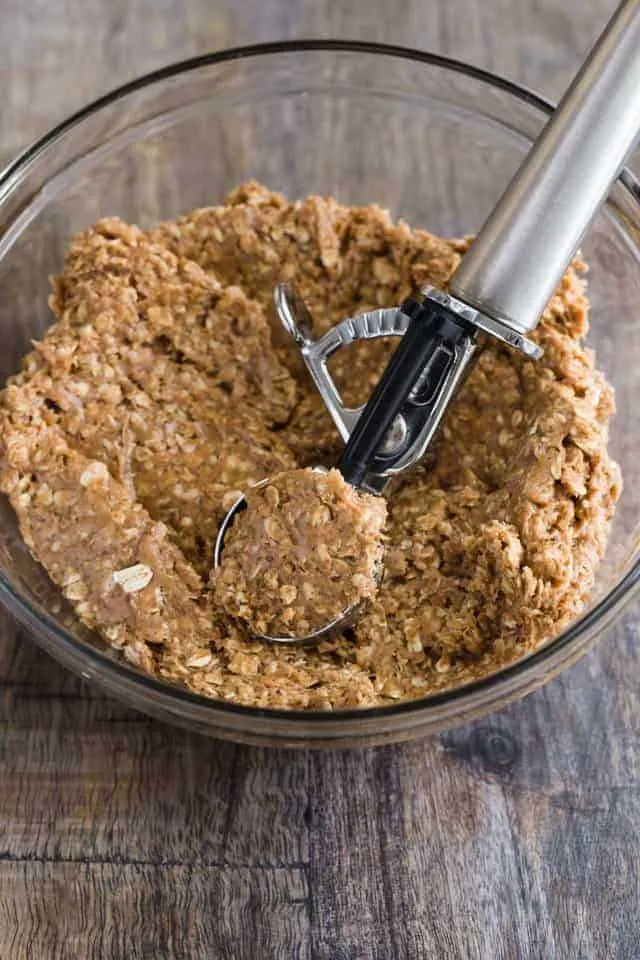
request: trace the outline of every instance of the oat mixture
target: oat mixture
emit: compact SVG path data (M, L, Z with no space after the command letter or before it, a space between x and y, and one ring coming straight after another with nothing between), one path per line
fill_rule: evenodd
M332 469L326 474L315 469L305 468L281 473L272 477L267 485L250 489L246 495L247 508L238 515L226 537L221 565L211 576L214 600L229 615L243 622L252 633L265 636L304 637L340 617L345 611L375 596L381 569L383 550L383 529L387 512L385 500L357 490L343 479L338 470Z
M486 348L446 418L428 465L413 468L389 491L384 580L365 616L343 635L310 647L269 645L256 640L222 609L209 582L215 537L221 517L247 485L295 468L336 464L342 444L294 352L279 333L270 302L275 281L293 279L310 308L318 333L358 311L397 304L426 282L444 286L470 240L445 240L391 219L380 207L346 207L331 198L312 197L293 203L253 182L234 191L221 206L202 209L147 232L108 218L71 242L63 274L54 280L51 304L57 320L3 392L0 432L0 485L16 510L23 538L86 624L97 629L127 661L156 676L213 697L251 705L323 709L377 705L434 692L488 673L543 643L579 612L594 581L620 487L619 471L607 453L607 424L613 412L613 394L582 342L588 326L582 262L570 266L534 335L545 351L541 360L532 361L494 343ZM331 368L349 404L363 402L379 376L393 344L376 340L336 354ZM291 606L283 596L276 618Z

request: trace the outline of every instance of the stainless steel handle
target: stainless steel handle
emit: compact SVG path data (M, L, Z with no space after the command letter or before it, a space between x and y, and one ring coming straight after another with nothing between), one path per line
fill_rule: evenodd
M449 286L451 294L491 317L504 321L524 334L534 328L590 222L640 134L640 0L626 0L618 8L546 126L451 279Z

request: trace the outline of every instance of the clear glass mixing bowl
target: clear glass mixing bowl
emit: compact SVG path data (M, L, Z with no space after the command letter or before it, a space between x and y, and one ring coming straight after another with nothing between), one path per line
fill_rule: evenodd
M419 52L362 43L307 41L230 50L172 66L125 86L76 114L24 153L0 178L0 376L17 371L21 358L52 320L47 305L48 275L59 270L68 238L103 215L115 214L143 226L219 200L234 185L252 176L292 197L313 193L332 194L347 203L377 202L412 223L445 235L463 235L478 228L549 115L549 105L531 93L466 65ZM383 708L322 713L254 709L209 700L153 680L120 662L81 626L22 543L10 507L0 503L0 598L56 659L137 708L208 734L249 742L316 746L379 743L411 738L471 719L530 691L576 660L612 620L639 581L640 460L636 441L640 391L640 192L631 174L623 174L582 248L591 265L590 292L593 308L590 340L617 394L618 408L611 443L624 472L625 488L616 515L609 550L590 603L583 616L543 648L497 674L451 692Z

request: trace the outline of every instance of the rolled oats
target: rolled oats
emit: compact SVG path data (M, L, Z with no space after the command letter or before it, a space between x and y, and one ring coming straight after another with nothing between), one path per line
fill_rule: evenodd
M134 593L147 587L153 578L153 570L147 565L138 563L124 569L116 571L111 575L112 581L120 586L127 594Z
M293 279L311 309L316 334L360 310L396 305L424 282L444 286L471 241L442 239L397 221L376 206L347 208L332 198L311 197L294 203L254 182L237 188L224 202L145 232L110 217L74 240L50 301L58 320L5 388L0 416L0 485L15 508L23 538L82 618L135 667L211 697L262 707L325 709L369 706L428 694L486 675L540 645L580 612L594 581L620 488L619 470L606 451L614 396L584 344L588 309L580 259L567 270L534 335L545 354L535 363L492 343L487 346L451 408L429 462L397 480L389 501L384 581L352 631L309 648L260 644L223 611L207 581L219 519L250 484L296 467L335 464L342 445L333 423L273 318L272 291L276 280ZM327 581L290 577L281 564L289 548L286 523L271 527L274 567L263 572L264 592L278 603L260 612L265 625L281 610L282 622L313 623L308 614L326 603ZM365 401L393 348L392 342L370 341L335 354L330 367L348 404ZM307 528L318 539L317 562L344 566L337 591L365 589L351 557L332 557L326 503L314 504ZM281 509L281 486L272 483L262 494L274 518ZM139 586L128 593L114 573Z

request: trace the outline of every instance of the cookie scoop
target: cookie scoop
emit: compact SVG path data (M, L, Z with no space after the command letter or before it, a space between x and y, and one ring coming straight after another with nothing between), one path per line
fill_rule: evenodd
M375 596L381 575L386 513L386 499L357 489L345 481L339 471L308 468L285 471L249 489L244 500L245 508L238 514L225 542L224 563L212 572L211 582L216 601L234 619L242 622L249 632L276 641L293 637L319 639L319 632L329 635L339 619L341 630L361 606Z
M491 337L535 361L542 351L531 335L591 221L640 134L640 0L626 0L618 8L549 121L449 281L447 292L429 286L394 309L377 310L346 319L316 341L307 309L291 285L279 285L275 292L276 309L284 326L298 346L310 374L346 444L336 469L353 489L380 496L393 476L408 469L425 456L453 396L470 370L483 344ZM328 370L328 360L337 350L360 340L387 336L400 337L400 342L365 407L347 408ZM292 633L275 637L255 631L266 638L290 641L319 639L351 622L362 607L356 602L302 635ZM222 566L225 537L238 514L247 507L247 497L240 497L222 523L215 549L215 567Z

